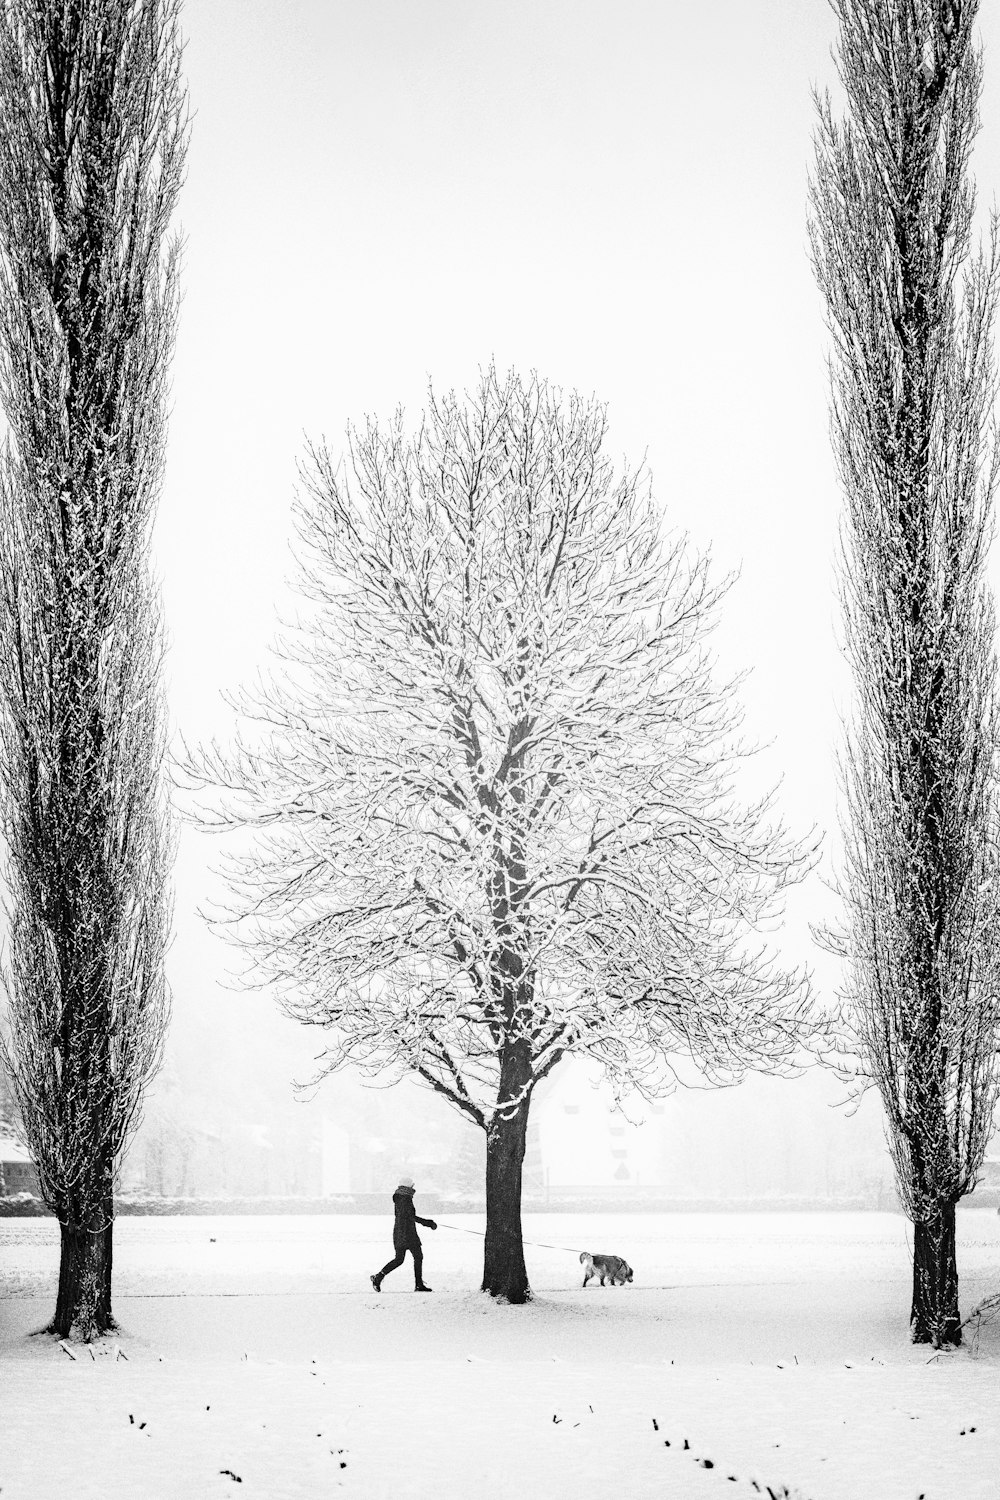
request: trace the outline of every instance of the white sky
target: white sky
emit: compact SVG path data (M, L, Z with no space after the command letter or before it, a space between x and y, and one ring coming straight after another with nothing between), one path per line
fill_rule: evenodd
M806 254L806 176L811 156L811 84L833 85L833 16L824 0L538 0L483 4L461 0L193 0L186 9L187 71L195 117L180 217L187 243L166 480L156 539L170 638L170 702L176 722L194 739L223 723L218 692L251 676L264 657L289 571L290 504L305 433L340 443L347 421L403 405L416 418L427 385L467 387L490 356L609 402L612 453L647 459L668 521L713 550L720 569L741 568L718 640L725 664L754 669L744 691L750 735L774 742L763 761L768 780L784 775L780 806L794 827L835 825L834 743L846 682L836 649L833 556L838 500L828 441L822 311ZM213 847L185 832L178 869L173 977L178 1026L197 1011L210 1032L248 1002L216 1002L215 983L235 957L195 917ZM987 203L1000 182L1000 22L985 8L988 84L975 171Z

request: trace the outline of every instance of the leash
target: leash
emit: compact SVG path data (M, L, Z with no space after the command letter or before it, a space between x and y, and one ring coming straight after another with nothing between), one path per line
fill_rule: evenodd
M535 1242L522 1238L522 1244L540 1248L546 1248L576 1255L581 1253L574 1248L561 1245L556 1245L545 1242ZM461 1232L485 1238L485 1231L477 1231L447 1224L437 1219L438 1228L442 1227L457 1232Z

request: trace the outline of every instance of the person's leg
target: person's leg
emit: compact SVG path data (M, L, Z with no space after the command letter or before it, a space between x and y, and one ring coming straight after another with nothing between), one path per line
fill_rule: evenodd
M422 1268L423 1264L422 1247L418 1247L411 1248L414 1264L415 1286L415 1290L430 1290L430 1288L426 1287L423 1280Z
M377 1273L371 1277L372 1284L376 1291L380 1290L382 1280L392 1271L402 1266L405 1258L405 1248L398 1251L393 1259L389 1262Z

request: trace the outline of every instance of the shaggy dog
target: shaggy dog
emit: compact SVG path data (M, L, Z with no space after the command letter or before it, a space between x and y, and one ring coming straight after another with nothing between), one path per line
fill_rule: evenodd
M607 1280L611 1285L622 1284L633 1281L633 1271L624 1259L617 1256L582 1252L579 1257L585 1271L583 1284L585 1288L591 1278L599 1276L602 1287Z

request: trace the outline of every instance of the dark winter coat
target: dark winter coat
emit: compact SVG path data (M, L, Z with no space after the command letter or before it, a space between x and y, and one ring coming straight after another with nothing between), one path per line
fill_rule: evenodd
M416 1229L417 1224L430 1228L435 1227L434 1221L416 1216L414 1207L413 1189L399 1187L393 1195L395 1218L393 1236L394 1249L398 1252L420 1246L421 1242Z

